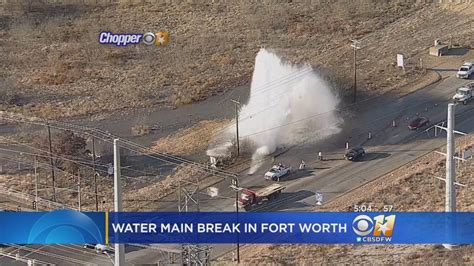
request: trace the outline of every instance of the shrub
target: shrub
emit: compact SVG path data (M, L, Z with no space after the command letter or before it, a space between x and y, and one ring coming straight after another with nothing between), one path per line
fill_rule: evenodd
M132 134L134 136L143 136L148 134L151 132L151 128L149 125L139 124L138 124L131 128Z

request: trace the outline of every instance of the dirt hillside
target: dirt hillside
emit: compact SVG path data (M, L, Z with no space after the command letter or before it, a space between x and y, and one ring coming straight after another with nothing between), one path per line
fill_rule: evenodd
M417 67L419 58L436 39L474 48L472 18L473 4L444 5L426 4L419 1L390 1L358 0L349 2L340 0L326 3L300 1L280 3L269 1L216 1L205 3L194 1L170 1L157 3L146 1L120 1L105 5L111 1L69 1L53 5L45 1L19 0L0 5L0 109L51 118L68 117L124 109L162 105L173 106L193 102L249 82L255 55L261 46L275 49L292 61L317 66L343 93L351 87L352 51L349 44L352 38L360 39L362 48L358 53L359 75L359 87L372 91L382 91L406 84L420 76L424 71ZM118 33L168 30L171 35L170 45L164 48L141 45L122 47L101 45L97 42L100 31L110 31ZM403 53L407 59L407 71L403 73L394 66L396 53Z

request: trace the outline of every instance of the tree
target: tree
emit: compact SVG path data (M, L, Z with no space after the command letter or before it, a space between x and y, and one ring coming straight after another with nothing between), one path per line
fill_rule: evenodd
M67 130L65 131L61 131L58 133L52 134L52 147L53 163L55 167L73 174L77 173L80 165L73 161L80 160L85 157L86 139L73 133L72 131ZM49 139L47 133L46 135L38 139L35 146L41 150L45 151L45 155L49 153ZM50 160L48 156L47 156L42 159L46 160ZM63 157L66 159L60 158L56 157Z

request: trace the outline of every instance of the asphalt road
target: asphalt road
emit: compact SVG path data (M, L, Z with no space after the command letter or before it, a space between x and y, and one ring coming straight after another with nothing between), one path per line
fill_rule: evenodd
M251 211L310 211L317 207L314 195L316 191L322 194L325 202L335 198L376 178L402 166L437 148L446 144L445 133L434 137L434 131L410 131L407 127L408 122L417 115L428 117L432 122L445 121L447 113L447 102L454 93L456 89L468 81L453 78L453 73L443 72L444 77L440 82L399 99L382 98L357 106L357 115L351 116L350 127L345 127L341 133L316 145L305 144L291 148L289 151L276 158L275 162L280 162L297 168L302 159L308 164L306 170L297 172L289 176L287 181L283 179L280 183L286 186L284 192L276 199L256 207ZM470 133L474 131L474 103L465 106L461 104L456 106L456 129L463 132ZM264 172L270 168L272 164L271 160L267 160L257 172L250 176L244 174L239 176L240 185L244 187L262 187L271 183L263 178ZM343 160L344 148L347 140L351 146L363 145L367 152L366 158L361 162L351 162ZM208 200L211 204L200 208L204 211L234 211L234 199L220 199L216 201ZM229 251L229 246L217 246L213 255L218 256ZM326 161L321 162L316 159L318 151L322 151ZM373 199L379 204L384 203L384 198L381 194L379 199ZM234 193L222 193L222 197L232 197ZM368 140L368 131L372 131L372 138ZM396 120L397 127L392 127L392 120ZM220 191L225 191L225 185L220 185ZM397 210L396 201L393 208Z
M445 143L445 133L434 137L434 129L427 132L423 130L412 131L407 128L409 121L417 116L425 116L429 118L432 124L446 119L447 105L448 101L456 89L467 81L447 76L440 82L399 99L384 97L357 106L357 116L346 115L346 120L350 119L349 126L344 127L342 132L330 138L316 144L303 143L291 148L274 160L296 168L303 159L307 166L305 171L297 171L280 182L287 187L281 198L291 198L290 203L286 205L281 201L273 207L265 207L264 210L287 210L304 211L311 210L314 206L313 196L316 191L322 193L326 201L338 196L381 175L393 170L429 152ZM474 128L474 103L464 105L460 104L456 106L456 129L466 132L472 132ZM273 162L269 158L263 162L259 170L251 175L244 172L239 175L240 185L244 187L262 187L271 183L263 178L264 172L272 166ZM200 209L208 210L233 211L233 199L222 199L234 195L227 190L228 182L223 182L217 186L222 193L216 203L207 203ZM346 140L352 146L364 145L367 153L366 158L361 162L350 162L343 159ZM318 151L322 151L325 160L321 162L316 160ZM203 197L203 201L214 202L211 198ZM368 131L372 132L372 138L368 140ZM396 120L396 127L392 127L392 120Z
M323 193L324 203L333 199L404 165L446 144L445 133L441 133L435 138L433 129L427 132L423 130L412 131L407 128L409 121L418 116L427 116L432 124L446 119L448 101L452 96L456 89L469 81L456 79L452 72L443 72L442 81L401 98L385 95L360 104L348 113L344 114L346 123L341 133L315 144L303 143L290 148L287 152L277 157L275 162L282 162L297 168L302 159L308 164L306 170L296 172L280 182L287 188L278 198L256 207L250 211L310 211L317 207L315 203L315 192ZM227 180L215 185L220 191L219 197L213 198L203 194L200 195L200 211L235 211L235 193L228 188L230 181ZM456 106L456 129L467 133L474 132L474 102L465 106L461 104ZM268 158L256 173L249 175L245 172L239 174L239 182L242 187L256 188L265 186L273 182L264 180L263 176L273 163ZM352 146L363 145L367 151L367 157L362 162L350 162L343 159L346 140ZM216 258L231 251L236 245L214 245L212 257ZM161 205L158 211L173 211L177 209L176 204ZM316 159L317 151L322 151L325 159L321 162ZM379 199L375 199L376 203L384 203L384 198L381 194ZM368 131L372 132L372 138L368 140ZM396 120L396 127L392 127L392 120ZM396 211L396 203L392 203Z
M408 121L417 116L426 116L433 122L445 120L446 116L447 102L458 87L468 81L454 78L453 72L442 72L444 78L439 82L402 98L385 95L365 101L342 114L346 122L341 132L316 144L302 143L291 148L275 160L297 168L302 159L307 163L307 169L290 175L288 180L280 181L287 187L278 199L256 207L253 211L310 211L315 208L314 192L322 193L326 202L399 167L445 144L444 134L434 138L433 132L411 131L407 128ZM15 246L6 251L12 254L19 251L21 256L31 257L42 261L61 265L74 264L110 264L109 258L75 246ZM201 211L234 211L234 193L228 189L229 181L224 181L214 186L219 187L220 195L216 198L201 195ZM456 129L466 132L474 132L474 102L465 106L456 105ZM262 187L271 183L263 179L263 174L272 164L271 160L265 160L258 171L251 175L244 172L239 175L240 185L246 187ZM361 162L349 162L342 159L346 140L352 146L363 145L367 151L367 158ZM126 254L130 262L147 261L151 264L162 258L154 251L135 250ZM230 251L233 246L227 245L214 246L213 257L217 257ZM160 207L159 211L174 211L178 208L171 203ZM317 151L322 151L325 158L323 162L316 161ZM372 134L372 139L366 140L369 130ZM393 119L398 124L392 128ZM383 201L382 194L379 202ZM397 206L393 203L396 211Z

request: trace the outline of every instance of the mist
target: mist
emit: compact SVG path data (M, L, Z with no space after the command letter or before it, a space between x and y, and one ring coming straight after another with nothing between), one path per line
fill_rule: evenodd
M242 105L239 114L239 139L246 151L252 153L252 162L251 173L258 169L261 159L273 153L280 147L297 145L317 142L331 135L336 134L341 131L342 118L337 116L336 109L339 103L338 98L328 84L314 71L310 65L294 65L285 61L275 53L265 49L261 49L256 56L248 103ZM216 138L215 143L208 151L208 155L223 152L235 138L235 127L229 127L225 133Z

